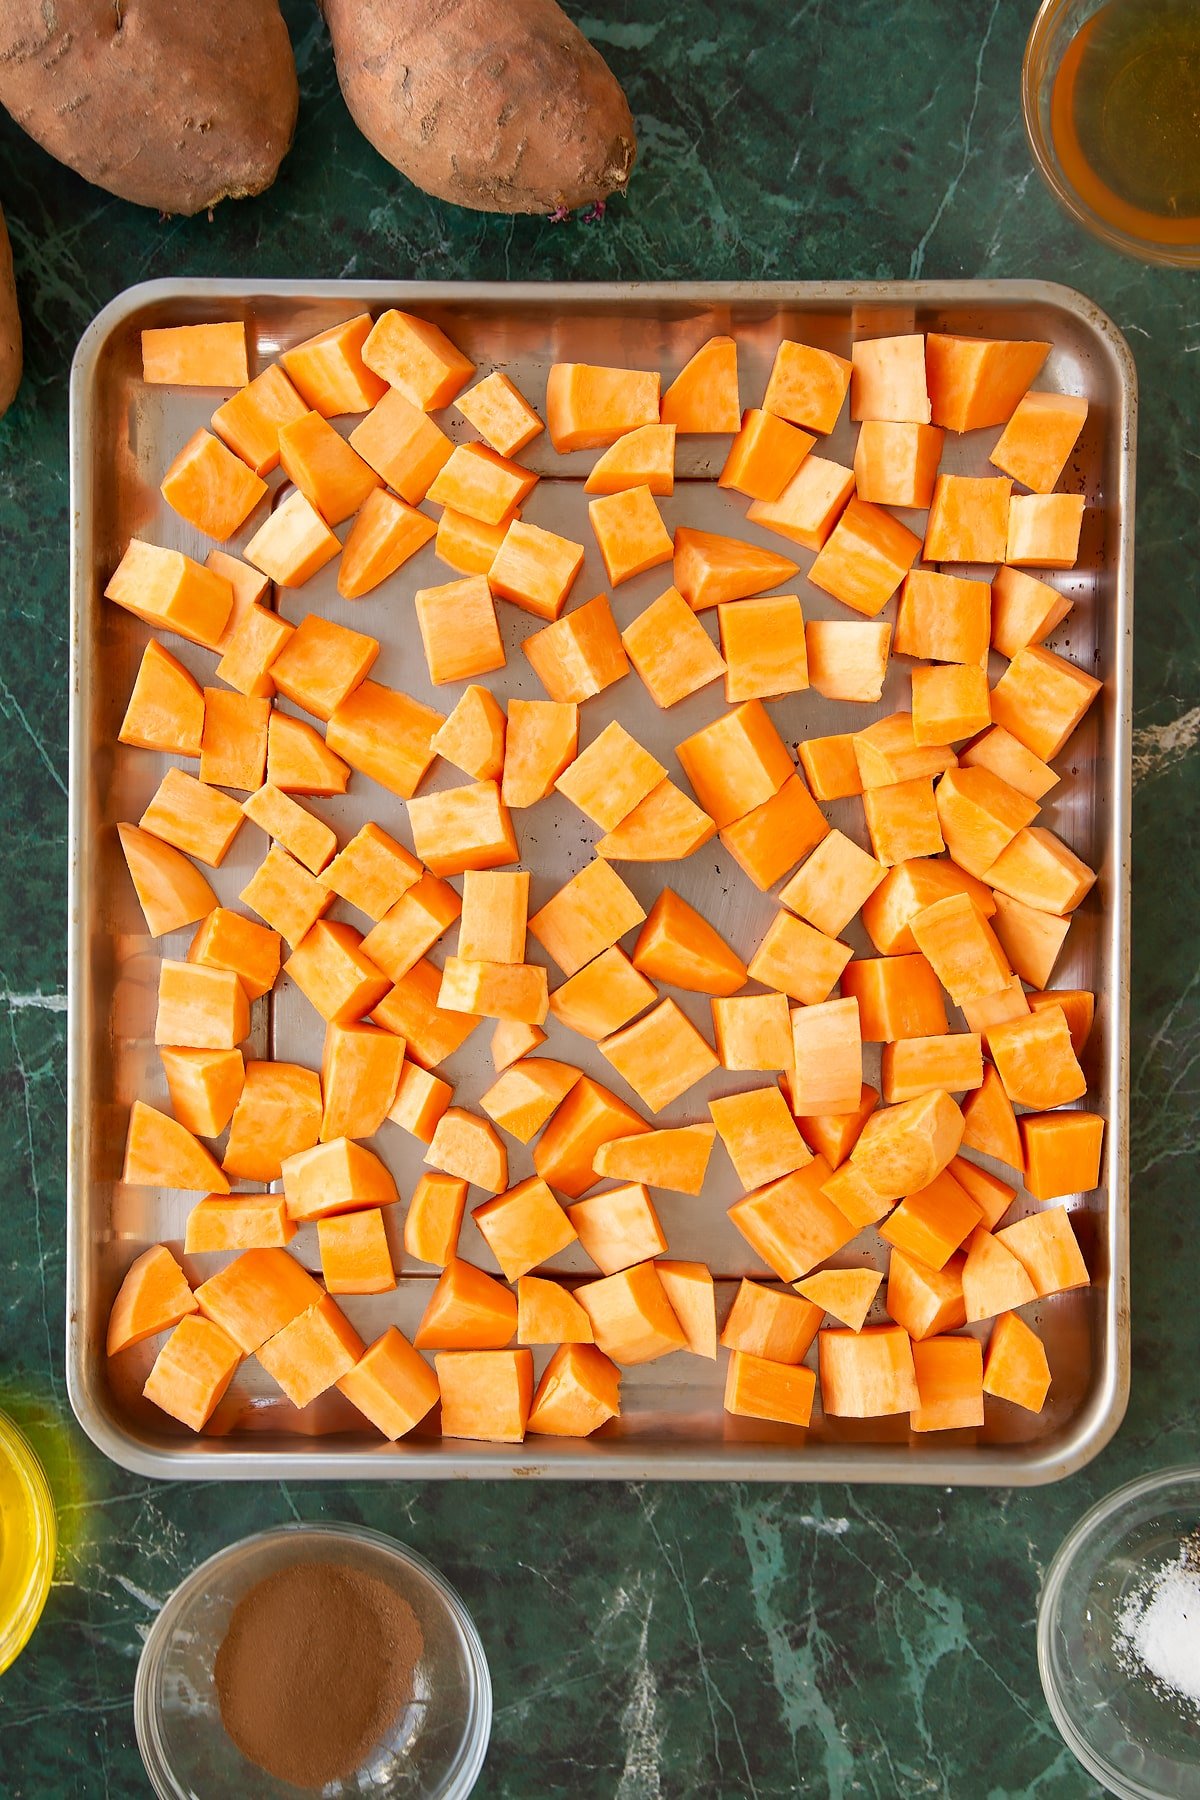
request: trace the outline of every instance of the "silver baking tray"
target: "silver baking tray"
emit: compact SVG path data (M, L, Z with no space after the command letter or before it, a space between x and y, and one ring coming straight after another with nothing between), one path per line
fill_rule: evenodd
M90 1438L117 1463L153 1477L581 1477L1036 1484L1064 1477L1092 1458L1114 1433L1126 1407L1129 1356L1127 1055L1132 564L1136 384L1130 352L1111 322L1080 294L1043 282L554 285L163 280L127 290L84 333L73 366L71 401L72 572L68 1363L71 1403ZM1099 883L1079 914L1054 981L1097 991L1097 1023L1087 1054L1091 1102L1110 1119L1103 1186L1072 1202L1095 1282L1034 1309L1055 1377L1049 1404L1039 1418L993 1402L981 1431L912 1437L905 1419L859 1423L816 1416L808 1433L728 1417L721 1408L724 1366L682 1353L624 1373L624 1416L589 1441L531 1439L519 1448L441 1440L434 1431L383 1445L336 1392L297 1414L251 1359L202 1437L183 1432L140 1397L155 1341L107 1363L103 1339L109 1305L128 1262L154 1240L180 1245L191 1196L123 1186L119 1177L128 1106L137 1095L165 1105L165 1086L152 1042L158 957L185 954L189 933L151 942L123 867L115 824L138 817L163 773L164 759L117 744L117 732L147 629L102 598L103 586L133 533L203 557L209 548L164 504L157 486L175 450L211 414L216 395L142 384L139 333L144 327L241 317L258 363L357 311L392 306L433 317L484 371L503 367L540 409L549 364L561 360L654 367L669 377L712 332L733 332L740 346L743 405L759 402L778 339L789 335L848 354L853 339L916 329L1044 338L1054 347L1039 383L1088 397L1088 421L1066 479L1089 499L1079 568L1056 578L1077 602L1053 643L1104 679L1104 693L1073 740L1043 818L1099 869ZM332 567L281 602L293 618L317 608L382 638L377 677L447 711L455 690L431 689L410 604L413 590L452 578L431 545L366 600L341 602ZM702 1197L655 1196L673 1255L711 1263L722 1309L743 1273L771 1279L725 1217L739 1190L719 1146ZM746 954L774 911L715 845L663 870L621 865L645 905L669 881ZM722 708L719 684L661 715L632 675L586 706L586 736L619 716L676 775L673 745ZM589 546L578 599L607 588L581 493L590 454L558 459L539 437L521 459L545 472L525 515ZM665 517L788 547L745 521L745 501L715 486L725 440L681 438L677 494L662 504ZM594 831L563 801L517 816L536 906L589 856ZM287 983L255 1009L255 1048L320 1066L321 1021ZM409 1332L422 1312L435 1274L407 1263L396 1241L401 1280L395 1294L346 1302L365 1339L393 1320ZM346 837L368 816L407 837L404 806L359 776L344 799L314 806ZM785 739L848 728L847 712L807 692L771 706ZM518 645L539 622L502 605L509 667L492 680L514 694L541 692ZM471 1107L491 1077L485 1026L449 1064L460 1102ZM233 901L267 846L247 825L215 880L220 899ZM407 1195L421 1170L421 1146L389 1123L375 1141ZM613 608L623 625L666 585L669 570L657 569L616 589ZM982 474L994 432L947 439L946 467ZM762 1079L721 1075L688 1093L659 1123L705 1117L706 1095ZM809 554L792 546L807 616L834 617L840 609L803 579ZM862 724L907 702L907 670L894 666L880 707L859 709ZM572 1037L563 1052L624 1093L598 1052ZM828 808L832 821L862 840L862 807L852 800ZM171 639L169 648L210 681L213 657ZM495 1268L468 1214L461 1253ZM848 462L852 428L843 421L823 451ZM863 1237L837 1261L865 1262L879 1247ZM510 1145L511 1181L530 1173L529 1153ZM687 994L683 1006L708 1031L704 998ZM452 437L470 435L455 412L440 417ZM566 1275L585 1273L581 1254L557 1259ZM202 1279L217 1264L197 1257L188 1273ZM315 1265L307 1227L294 1248ZM431 787L462 779L443 764Z

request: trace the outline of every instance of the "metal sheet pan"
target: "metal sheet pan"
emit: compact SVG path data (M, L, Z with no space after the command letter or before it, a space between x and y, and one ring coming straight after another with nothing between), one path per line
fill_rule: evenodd
M75 1414L97 1445L123 1466L157 1477L569 1477L834 1480L1031 1484L1062 1478L1096 1454L1121 1421L1128 1390L1127 1034L1133 482L1136 388L1132 357L1114 326L1078 293L1041 282L575 285L169 281L132 288L106 307L81 339L72 376L73 633L71 751L69 1277L68 1376ZM778 338L791 335L848 354L853 339L912 329L1048 338L1054 347L1039 383L1088 397L1089 418L1067 476L1090 500L1078 569L1056 579L1077 603L1051 643L1105 679L1104 693L1075 738L1043 817L1099 869L1099 884L1079 915L1054 981L1097 991L1097 1024L1086 1055L1092 1100L1111 1120L1102 1187L1072 1203L1096 1279L1090 1290L1057 1297L1035 1310L1056 1380L1040 1418L994 1404L981 1431L912 1437L905 1419L859 1423L816 1416L808 1433L730 1418L721 1408L724 1367L683 1353L625 1373L623 1419L587 1442L532 1439L516 1448L415 1436L396 1446L380 1444L336 1394L296 1414L253 1361L244 1366L207 1435L192 1438L140 1398L154 1342L107 1364L102 1343L110 1301L131 1258L153 1240L180 1242L190 1197L119 1184L127 1108L134 1097L166 1101L152 1036L158 956L184 953L188 934L151 942L124 873L114 825L139 814L161 776L164 759L117 744L116 733L147 630L100 595L132 533L203 556L209 548L162 501L157 485L173 452L212 412L213 394L148 387L140 380L140 329L219 317L245 318L257 363L354 312L398 305L436 319L481 366L505 368L539 407L549 364L561 359L661 368L668 378L714 330L737 334L745 404L759 399ZM384 640L377 676L447 710L447 690L430 688L411 609L412 590L451 577L429 548L365 601L340 602L331 570L281 601L292 618L319 608ZM724 1306L739 1275L768 1276L724 1216L738 1191L719 1148L700 1199L662 1196L660 1211L673 1255L709 1260ZM621 868L646 903L669 882L748 953L774 909L712 845L681 865ZM618 716L675 772L673 745L721 708L719 685L660 715L632 674L585 709L587 735ZM590 546L577 597L607 587L583 507L588 454L558 460L540 437L522 458L546 473L525 514ZM664 516L787 546L744 521L744 502L714 485L725 441L681 438L677 495L663 503ZM594 832L562 801L518 816L536 906L589 856ZM256 1045L318 1065L321 1023L287 983L255 1012ZM411 1330L427 1299L432 1275L403 1259L397 1293L346 1304L366 1338L391 1320ZM403 805L359 777L346 798L314 806L345 836L369 816L406 835ZM846 713L808 692L771 705L785 738L848 728ZM518 646L537 621L502 606L509 665L494 682L513 694L541 692ZM461 1102L472 1105L491 1076L484 1028L450 1064ZM267 846L248 825L215 881L222 900L234 898ZM420 1170L420 1146L389 1124L376 1141L406 1195ZM982 474L993 433L948 437L945 467ZM623 625L666 585L661 569L619 587L613 605ZM659 1122L705 1116L705 1096L759 1080L723 1075L692 1091ZM802 578L809 554L795 548L806 616L834 617L841 609ZM858 709L863 723L906 702L907 670L898 662L879 707ZM623 1092L604 1059L572 1037L568 1053ZM832 822L863 839L858 802L829 807ZM209 680L213 658L171 639L171 650ZM469 1217L462 1253L494 1267ZM828 453L849 461L851 426L841 423ZM526 1156L513 1145L511 1180L530 1172ZM471 436L456 413L441 418L451 436ZM703 997L680 997L707 1030ZM582 1272L586 1260L567 1252L560 1268ZM862 1239L839 1261L867 1261ZM190 1273L201 1279L216 1262L197 1257ZM316 1248L302 1233L295 1248L313 1262ZM432 786L462 779L443 764Z

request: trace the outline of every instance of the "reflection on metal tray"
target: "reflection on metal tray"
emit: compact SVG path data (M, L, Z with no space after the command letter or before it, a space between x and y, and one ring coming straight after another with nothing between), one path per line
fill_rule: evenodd
M155 282L122 294L89 327L76 356L72 395L73 603L69 1270L69 1379L74 1410L96 1444L124 1466L161 1477L562 1476L1036 1483L1067 1475L1101 1449L1123 1415L1128 1381L1127 1009L1130 668L1135 376L1123 339L1090 303L1066 289L1040 283L558 285ZM1054 982L1097 991L1097 1022L1086 1056L1091 1102L1111 1120L1103 1186L1073 1203L1096 1279L1090 1290L1058 1296L1034 1312L1055 1373L1050 1403L1039 1418L995 1402L981 1431L910 1436L906 1420L855 1422L816 1416L808 1433L728 1417L722 1410L723 1365L682 1353L624 1373L624 1417L588 1441L533 1439L518 1447L441 1440L432 1433L385 1446L336 1393L297 1415L251 1358L205 1436L195 1439L140 1398L154 1343L105 1362L105 1317L125 1267L148 1242L180 1242L191 1197L120 1185L126 1111L135 1096L165 1104L165 1085L152 1040L158 958L186 953L187 934L150 941L122 864L115 824L138 817L160 779L166 759L117 744L117 729L148 631L100 595L131 534L204 556L209 547L164 504L157 486L174 451L212 412L212 393L145 386L140 377L140 329L224 317L245 318L256 363L355 312L397 305L435 319L484 371L503 367L540 409L550 363L568 359L661 369L667 380L713 331L737 335L745 403L759 399L778 339L789 335L847 354L854 338L928 329L1049 339L1054 347L1038 384L1087 395L1089 416L1067 476L1090 500L1078 569L1058 579L1077 603L1052 644L1105 679L1104 693L1074 738L1042 817L1099 870L1099 884L1078 917ZM431 689L410 602L413 589L451 578L431 546L363 601L342 602L331 568L280 601L293 619L316 608L381 638L377 677L447 711L455 690ZM620 867L645 905L669 883L747 954L774 910L714 844L679 865ZM742 1273L771 1279L725 1217L739 1190L718 1147L702 1197L655 1196L673 1256L709 1261L724 1301ZM720 684L661 714L632 674L586 706L587 736L618 717L677 775L672 746L722 708ZM578 598L607 589L581 492L590 454L557 458L542 436L520 458L545 474L525 515L589 546ZM680 438L678 487L663 516L787 548L745 520L745 501L715 486L725 439ZM590 855L595 830L558 798L516 816L535 907ZM322 1023L287 981L255 1010L255 1047L319 1066ZM431 1287L429 1269L415 1270L399 1244L397 1293L345 1302L366 1339L392 1320L411 1331ZM406 837L403 804L358 777L345 798L312 804L345 837L370 816ZM808 692L771 705L785 739L848 728L847 710ZM539 622L502 605L508 667L495 681L511 694L541 694L519 644ZM485 1026L449 1064L459 1102L472 1107L492 1076ZM234 899L265 850L265 838L247 825L215 880L222 901ZM390 1123L375 1141L407 1196L421 1168L421 1146ZM944 467L983 474L992 433L947 438ZM692 1090L658 1122L704 1117L706 1096L763 1079L720 1075ZM657 569L618 588L613 607L622 626L667 584ZM562 1051L621 1093L625 1088L593 1047L571 1036ZM895 663L880 706L858 709L862 724L906 703L907 669ZM861 806L841 801L827 809L834 823L863 840ZM835 617L840 608L799 576L807 617ZM172 639L171 651L211 681L212 656ZM461 1253L495 1267L468 1216ZM826 447L848 462L853 428L843 420ZM510 1145L510 1180L531 1172L529 1153ZM710 1030L704 997L681 995L685 1011ZM568 1276L588 1266L576 1249L555 1263ZM452 785L463 777L443 763L429 786ZM452 411L441 420L455 438L473 435ZM307 1226L294 1247L315 1263ZM870 948L857 922L848 936L860 952ZM839 1262L867 1261L861 1239ZM196 1257L194 1278L217 1265Z

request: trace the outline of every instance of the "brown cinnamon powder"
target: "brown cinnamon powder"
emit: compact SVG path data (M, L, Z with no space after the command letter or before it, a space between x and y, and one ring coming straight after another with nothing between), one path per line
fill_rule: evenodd
M222 1720L230 1737L245 1756L272 1775L301 1789L320 1790L328 1781L350 1777L387 1732L413 1694L414 1674L424 1646L420 1624L408 1602L382 1579L337 1562L300 1562L264 1578L238 1601L216 1658L214 1673Z

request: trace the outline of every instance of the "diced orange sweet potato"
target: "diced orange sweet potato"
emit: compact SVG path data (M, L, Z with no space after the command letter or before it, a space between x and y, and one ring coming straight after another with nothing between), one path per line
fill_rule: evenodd
M118 1291L109 1316L106 1343L107 1354L111 1356L160 1332L171 1329L182 1319L199 1308L181 1267L168 1247L159 1243L147 1249L129 1267Z
M228 1193L228 1182L215 1160L184 1126L141 1100L135 1100L130 1110L130 1122L121 1173L121 1181L145 1188L179 1188L200 1193Z
M597 459L584 485L585 493L606 495L646 486L653 496L670 496L674 490L674 471L676 428L673 422L641 426L619 438Z
M435 536L437 528L433 520L380 486L375 486L367 495L345 540L338 576L338 592L345 599L359 598L371 591L396 571Z
M884 1046L882 1064L883 1098L889 1104L917 1097L940 1088L952 1093L961 1093L981 1086L983 1071L982 1046L978 1033L956 1033L912 1038Z
M458 396L454 402L455 409L472 424L489 445L502 456L512 457L545 428L541 420L507 375L497 370Z
M666 770L616 721L612 722L579 754L557 779L554 787L606 831L614 830L666 777Z
M662 395L661 416L664 422L674 423L682 433L727 433L739 430L741 414L738 392L737 345L732 336L716 335L709 339L694 353Z
M1061 494L1013 495L1010 503L1005 561L1013 566L1030 565L1053 569L1072 569L1078 560L1080 535L1086 503L1084 496Z
M474 372L474 365L461 353L441 329L433 323L397 309L388 309L379 316L362 344L362 358L367 367L427 412L450 404Z
M809 570L809 581L869 618L875 617L893 595L920 552L920 540L889 513L856 497L850 500Z
M989 1231L994 1230L1015 1200L1017 1189L969 1159L960 1155L953 1158L948 1170L977 1204L983 1213L983 1223Z
M742 493L754 501L768 503L777 502L796 474L815 441L814 437L765 410L754 408L745 411L717 484Z
M456 447L429 487L427 498L488 525L497 525L523 504L538 480L535 473L479 444L467 443Z
M172 631L190 641L214 649L222 637L233 606L233 589L228 580L178 551L165 549L133 538L104 591L106 597L155 628Z
M862 1083L862 1042L857 998L851 997L800 1006L792 1012L794 1069L791 1080L792 1110L798 1114L856 1112L860 1102Z
M241 320L142 330L141 336L143 380L151 384L243 388L249 380L245 323Z
M498 1074L536 1049L546 1041L546 1033L537 1026L511 1021L498 1021L492 1033L490 1048L493 1067Z
M575 1222L561 1206L545 1182L535 1175L473 1210L473 1218L497 1260L506 1279L511 1282L553 1257L575 1240L577 1231Z
M376 1155L357 1142L344 1138L325 1141L283 1159L282 1177L289 1216L301 1222L357 1210L394 1204L400 1198L392 1175Z
M861 1330L883 1279L879 1271L868 1268L827 1269L795 1283L796 1291L820 1309L838 1319L852 1330Z
M745 1239L781 1280L794 1280L844 1247L857 1232L838 1208L821 1190L830 1176L829 1166L818 1153L805 1167L768 1184L735 1203L727 1215Z
M271 666L271 674L279 691L298 705L324 721L328 721L364 681L381 648L377 640L315 614L307 614Z
M890 1201L882 1198L854 1165L846 1162L830 1174L822 1189L824 1197L833 1203L844 1217L853 1233L882 1219L889 1211Z
M724 671L725 663L683 596L671 586L620 634L624 648L655 703L662 708L670 707L715 679Z
M855 755L855 734L839 734L820 738L809 738L798 743L797 752L811 791L820 802L856 796L862 792L862 783Z
M823 548L855 489L854 472L842 465L814 455L807 455L775 499L755 498L747 511L747 519L816 552Z
M985 1069L981 1087L967 1096L961 1107L965 1123L963 1143L994 1157L1014 1168L1022 1167L1021 1145L1013 1108L999 1075L990 1063Z
M941 1036L949 1030L939 983L925 957L918 952L908 955L858 959L848 964L840 975L842 996L857 1000L863 1041L888 1044L897 1040Z
M869 1117L851 1154L851 1162L882 1198L898 1200L930 1185L958 1151L962 1140L963 1124L962 1113L952 1098L941 1090L923 1097L876 1110Z
M403 799L412 797L435 756L431 740L444 722L444 716L403 693L366 679L341 703L328 721L327 744L353 767Z
M815 1338L822 1319L822 1308L803 1298L744 1278L740 1283L730 1312L720 1335L722 1347L759 1356L778 1363L796 1364L802 1361Z
M905 579L900 597L893 648L899 654L954 664L968 664L980 669L986 662L991 615L991 590L986 582L951 576L922 568L911 570Z
M434 1356L441 1399L441 1428L443 1437L510 1443L522 1442L527 1428L533 1396L533 1361L529 1349L460 1351Z
M962 892L939 900L917 913L911 923L912 937L955 1003L961 1005L999 993L1011 979L1011 971L999 943L986 920L981 918L970 896Z
M587 864L529 920L528 930L569 977L647 917L634 895L609 864L599 857Z
M1047 392L1029 391L1019 401L989 457L991 463L1037 494L1047 495L1052 492L1080 435L1087 416L1088 403L1083 397Z
M767 1420L803 1427L809 1426L816 1387L816 1374L809 1368L781 1363L740 1350L734 1350L729 1360L723 1399L724 1411L737 1416Z
M238 1346L220 1326L205 1318L191 1314L177 1326L159 1352L142 1393L164 1411L197 1432L203 1429L229 1386L242 1358Z
M898 712L879 719L852 735L851 742L862 791L872 791L923 778L935 777L954 767L957 760L953 750L943 745L918 744L914 733L912 712Z
M863 503L924 509L930 506L944 435L940 429L926 423L870 421L863 423L856 443L853 466L857 495Z
M425 413L396 388L386 392L350 434L349 443L356 453L409 505L418 506L453 453L453 443Z
M302 492L296 488L274 508L246 545L244 551L246 559L264 572L272 581L285 588L299 588L341 551L340 542L321 515Z
M486 574L492 593L547 621L559 619L584 560L584 546L518 518L510 524Z
M572 1204L565 1210L583 1248L606 1276L661 1254L667 1249L667 1243L647 1189L642 1183L629 1183Z
M539 1025L544 1022L548 1011L547 971L542 965L472 960L450 955L444 966L437 1004L445 1010Z
M835 938L849 924L884 878L886 872L883 866L840 831L830 830L824 835L779 894L781 903L827 936Z
M415 1061L405 1060L388 1115L389 1119L426 1144L431 1142L438 1123L453 1098L453 1088Z
M524 958L530 877L527 872L468 871L464 876L458 948L459 956L465 959L520 964Z
M503 767L502 798L505 805L513 808L530 806L550 794L558 777L575 757L578 739L578 707L574 702L544 701L526 701L514 697L509 703Z
M285 1198L282 1193L240 1194L229 1198L208 1196L196 1203L188 1215L184 1245L185 1253L189 1255L257 1248L284 1247L295 1237L297 1228L286 1212Z
M958 432L1005 424L1042 366L1051 346L1041 341L993 340L930 332L925 340L926 367L933 422Z
M964 1335L929 1338L912 1346L920 1402L911 1411L910 1425L913 1432L981 1427L984 1422L982 1375L982 1347L976 1339Z
M983 918L992 918L996 909L990 891L982 882L968 875L949 858L925 858L908 859L892 867L862 908L863 922L874 945L884 956L911 953L918 949L911 930L912 919L927 906L955 893L967 893Z
M155 1035L155 1044L218 1050L232 1050L249 1035L250 1017L248 996L237 975L231 970L165 959L160 964Z
M424 1159L432 1167L462 1179L488 1192L499 1193L507 1186L507 1157L504 1145L491 1124L462 1108L451 1106L441 1115Z
M478 780L500 780L504 768L506 725L505 711L487 688L472 684L465 691L431 741L434 752Z
M697 1196L702 1190L708 1163L716 1133L713 1125L696 1124L689 1126L657 1130L614 1139L600 1145L594 1160L595 1174Z
M808 853L826 834L830 827L797 773L790 774L775 793L721 830L721 841L755 885L765 892L785 875L799 857Z
M1027 1324L1013 1313L1009 1312L997 1317L989 1340L983 1379L983 1392L1007 1400L1035 1413L1042 1411L1051 1383L1051 1375L1044 1345Z
M1072 598L1060 594L1049 584L1015 568L1005 565L998 570L991 583L991 643L1002 655L1011 658L1029 644L1039 645L1066 617L1073 607Z
M998 1232L997 1237L1024 1267L1039 1298L1088 1284L1090 1279L1066 1206L1054 1206L1020 1220Z
M912 333L857 341L851 348L851 418L856 421L888 421L904 423L928 424L931 412L926 375L924 334Z
M333 1298L327 1293L312 1307L294 1319L260 1347L259 1360L295 1406L302 1409L353 1369L366 1347Z
M272 930L293 945L298 944L332 903L334 895L306 870L277 843L273 843L264 861L238 897L261 916Z
M337 838L331 828L280 790L266 783L243 804L243 813L276 840L314 875L321 873L337 851Z
M806 647L811 687L828 699L866 703L880 700L887 667L892 627L887 623L809 620L806 625Z
M851 960L850 947L810 926L787 912L780 911L776 915L749 963L747 973L753 979L784 994L806 1007L826 1001Z
M728 1070L770 1071L788 1068L791 1063L791 1024L786 994L779 992L772 994L713 999L711 1003L716 1049L722 1065Z
M309 723L273 709L268 726L267 783L285 792L329 796L345 792L350 772L349 766Z
M327 1022L351 1023L371 1012L388 993L392 981L364 954L362 934L351 924L317 920L293 951L283 970Z
M550 1186L577 1199L595 1184L594 1160L601 1145L615 1138L622 1138L652 1129L637 1113L591 1077L584 1076L574 1084L545 1129L534 1151L534 1169Z
M615 945L604 951L550 995L550 1010L563 1025L595 1041L619 1029L650 1005L658 997L655 986L638 972L620 948Z
M380 484L380 477L317 411L310 411L278 430L279 457L285 474L331 527L352 516Z
M859 1105L855 1112L840 1114L802 1114L796 1117L798 1129L811 1150L825 1159L831 1170L837 1170L850 1154L868 1117L881 1097L876 1089L864 1083L861 1089Z
M992 691L992 714L994 722L1001 725L1044 762L1053 761L1079 724L1103 684L1068 661L1038 645L1030 644L1019 650Z
M253 1354L270 1338L322 1299L322 1289L310 1273L283 1248L269 1247L246 1250L194 1291L202 1312L225 1331L244 1355Z
M834 429L851 381L852 365L849 360L831 352L784 338L777 348L763 404L765 410L816 432L827 433Z
M450 1259L435 1287L413 1339L416 1349L502 1349L510 1343L517 1324L517 1297L497 1279L459 1259Z
M160 1052L174 1114L179 1123L196 1136L217 1137L229 1123L244 1085L245 1071L240 1049L211 1049L164 1047Z
M637 940L632 956L633 966L648 978L688 990L716 996L734 994L747 980L746 967L714 928L672 890L667 887L659 894Z
M678 1349L689 1348L687 1335L670 1303L654 1262L646 1262L581 1286L576 1291L576 1297L589 1316L597 1346L619 1364L642 1364Z
M619 1415L619 1371L610 1359L592 1345L565 1343L556 1350L548 1363L535 1392L528 1419L528 1430L533 1433L573 1437L587 1436L609 1420Z
M1008 895L998 892L995 897L996 911L994 922L995 932L1015 972L1023 980L1043 987L1048 982L1070 927L1071 916L1061 917L1030 906Z
M118 737L121 743L191 758L199 757L204 720L204 696L199 684L183 666L153 638L145 648Z
M702 807L720 827L731 824L771 798L794 771L790 756L760 701L750 699L678 744L676 752Z
M1069 849L1054 833L1042 827L1030 826L1019 831L986 872L986 879L993 888L1020 900L1026 905L1061 916L1067 915L1077 907L1096 882L1096 873Z
M317 1144L322 1116L322 1095L318 1073L290 1062L251 1061L246 1064L244 1085L233 1115L224 1161L225 1172L239 1179L263 1182L280 1179L283 1160Z
M381 1208L372 1208L321 1218L316 1222L322 1273L329 1294L371 1294L391 1291L397 1283Z
M1060 1007L1050 1007L991 1028L989 1050L1011 1102L1035 1109L1053 1108L1084 1096L1088 1084L1073 1050L1068 1024Z
M211 866L219 866L224 860L243 821L240 805L228 795L220 793L179 768L169 768L139 822L140 829Z
M641 1018L602 1039L597 1047L632 1089L654 1113L659 1111L720 1065L710 1045L673 999L663 999Z
M283 367L307 404L327 417L363 412L373 405L387 392L387 383L364 364L361 351L374 323L368 313L363 313L323 331L282 353Z
M663 522L649 487L644 485L604 495L589 502L589 519L603 559L610 584L614 586L671 559L674 553L673 541Z
M430 678L436 685L457 682L501 668L505 663L505 654L487 577L474 576L432 588L418 590L413 599Z
M767 698L800 691L809 686L803 613L799 599L794 595L755 598L718 606L722 653L726 663L725 696L729 705L752 698Z
M660 422L660 377L657 371L641 371L583 364L555 363L548 373L546 396L546 420L554 450L560 454L575 450L604 448L637 427Z
M981 1222L981 1210L948 1170L943 1170L926 1186L904 1198L880 1227L880 1235L887 1242L931 1268L940 1269Z
M498 783L488 780L409 800L409 818L416 852L434 874L444 876L458 874L470 869L483 870L517 862L520 855L508 810L502 800Z
M600 595L524 640L521 647L551 699L560 703L579 703L604 690L628 673L629 665L606 595Z
M429 1412L440 1396L436 1374L395 1326L391 1326L364 1352L354 1367L336 1381L339 1391L391 1442L406 1434Z
M426 959L422 959L397 983L372 1016L374 1021L405 1039L407 1057L424 1068L433 1069L460 1048L479 1023L474 1016L450 1013L438 1007L437 998L441 982L441 971Z
M1048 1200L1079 1192L1088 1192L1099 1185L1101 1160L1105 1123L1103 1116L1082 1111L1023 1114L1020 1121L1020 1134L1024 1157L1023 1169L1027 1189L1037 1200Z
M593 1335L590 1319L573 1294L558 1281L531 1275L522 1275L517 1282L518 1318L517 1332L518 1342L523 1345L593 1343Z
M996 859L1018 833L1036 816L1038 804L1016 790L987 768L967 767L948 770L939 781L936 794L937 818L953 860L978 879L986 876Z
M790 559L755 544L680 525L674 535L674 586L694 611L756 595L787 580L797 573L797 565Z
M705 1263L659 1258L654 1265L668 1300L687 1339L686 1348L692 1353L715 1361L717 1350L715 1292L712 1274Z
M980 1036L983 1049L986 1054L989 1046L989 1032L994 1025L1027 1015L1030 1010L1020 978L1015 974L1010 974L1002 988L990 995L961 1003L968 1031L976 1033Z
M321 1074L324 1107L320 1134L322 1142L338 1138L368 1138L379 1130L395 1099L404 1059L404 1042L391 1033L367 1024L332 1021L326 1028Z
M266 476L279 465L279 428L303 416L308 408L281 365L272 364L215 409L210 421L213 431L258 477Z
M511 524L521 516L519 508L493 526L458 512L454 508L444 507L437 523L435 549L437 557L462 574L489 574Z
M966 1257L960 1252L950 1258L941 1270L935 1270L893 1248L889 1261L886 1307L891 1317L916 1341L959 1328L967 1321L961 1276Z
M121 823L117 830L132 882L150 934L157 937L192 923L208 914L216 906L216 895L207 880L187 857L152 833L132 824Z
M962 1284L966 1322L974 1323L1029 1302L1036 1297L1034 1287L1020 1262L998 1237L994 1236L981 1223L971 1234L962 1271Z
M920 1404L911 1339L899 1326L873 1326L858 1332L840 1328L825 1329L818 1333L819 1368L823 1408L827 1415L863 1418L910 1412Z
M404 1246L407 1253L419 1260L444 1267L454 1259L464 1213L468 1189L467 1181L436 1171L423 1171L412 1192L404 1228Z
M1007 477L973 477L944 473L937 478L926 527L923 554L928 562L973 563L995 563L1004 561L1012 483Z
M708 1110L744 1190L765 1186L804 1167L812 1158L778 1086L774 1084L710 1100Z
M612 830L595 842L596 856L612 861L664 862L685 859L716 835L716 826L712 819L669 779L664 779Z

